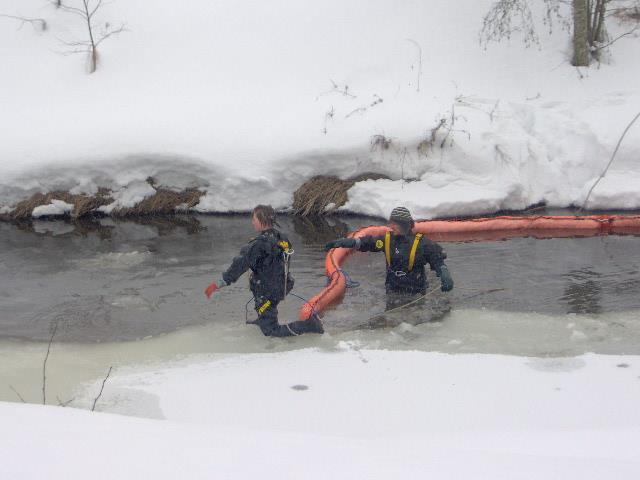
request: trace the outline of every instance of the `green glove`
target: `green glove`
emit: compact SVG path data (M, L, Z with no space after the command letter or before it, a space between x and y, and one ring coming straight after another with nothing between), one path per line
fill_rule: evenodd
M441 291L446 292L453 290L454 283L450 273L446 265L443 264L440 268L436 273L440 277L441 283Z

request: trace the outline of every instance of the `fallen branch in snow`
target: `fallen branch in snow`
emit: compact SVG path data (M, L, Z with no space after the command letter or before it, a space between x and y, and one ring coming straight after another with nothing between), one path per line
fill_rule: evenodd
M9 385L9 387L18 397L21 401L22 403L26 403L26 402L19 392L11 385Z
M640 111L626 127L620 138L612 155L612 156L607 165L601 174L594 183L590 189L582 206L580 210L584 211L591 194L597 185L602 179L606 174L614 159L620 146L622 141L630 128L636 121L640 116Z
M63 401L58 397L56 397L58 401L58 405L61 407L65 407L70 404L74 399L75 401L75 397L71 398L71 399L65 402L61 402Z
M94 411L97 403L103 392L107 379L108 379L113 368L111 365L107 374L102 383L102 385L100 391L98 395L94 400L93 405L91 411Z
M47 23L44 19L40 18L28 18L17 16L5 14L0 14L0 17L8 18L20 21L21 23L19 29L23 27L25 23L29 23L35 30L45 31L47 28Z
M43 380L42 384L43 404L46 405L46 370L47 362L50 352L51 345L57 330L58 325L57 321L54 325L53 331L49 340L47 351L43 364Z

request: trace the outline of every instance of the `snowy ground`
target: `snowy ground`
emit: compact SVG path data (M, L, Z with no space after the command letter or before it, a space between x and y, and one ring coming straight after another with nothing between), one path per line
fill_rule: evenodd
M173 189L198 188L205 192L196 211L246 211L259 202L287 208L293 191L313 174L333 174L345 177L373 170L392 179L357 183L349 192L348 210L385 217L396 203L408 205L417 217L482 213L545 201L551 206L579 205L605 165L627 123L640 111L638 37L630 35L613 45L610 63L579 70L569 66L569 34L558 27L550 37L541 32L541 47L524 50L519 38L482 50L477 35L491 0L425 1L364 0L311 2L191 0L188 8L176 1L115 0L98 12L96 22L126 23L129 30L102 43L98 71L88 76L81 55L60 55L64 42L83 37L82 23L43 0L4 0L0 14L45 18L49 28L42 32L0 16L0 215L33 193L57 190L93 194L102 186L112 191L115 202L106 209L133 205L155 192L145 179ZM146 419L34 405L1 404L0 467L3 478L428 478L515 478L636 479L640 474L639 445L640 357L590 355L549 359L502 356L363 350L346 343L332 353L313 350L218 357L191 357L178 365L161 364L138 371L120 371L110 380L98 409L157 419ZM592 197L590 208L640 208L640 126L631 128L613 167ZM69 212L68 204L57 202L34 211L35 216ZM96 384L83 391L89 405ZM611 22L612 37L626 29ZM431 130L446 121L430 145Z
M637 447L640 436L640 357L588 355L572 358L537 358L361 350L354 344L344 343L334 353L308 349L283 353L191 358L178 364L147 367L142 371L121 372L109 381L98 409L167 419L151 420L52 407L0 403L3 430L12 434L0 436L0 457L5 478L179 478L382 478L488 478L636 479L640 471ZM95 384L86 392L87 402L95 395Z
M638 37L626 36L611 47L611 62L586 69L576 69L568 63L570 34L557 26L550 37L539 22L540 46L525 50L518 36L484 50L477 39L482 20L493 1L463 0L453 8L450 1L329 0L324 2L191 1L189 9L169 0L156 1L152 9L144 0L113 1L98 12L95 22L126 23L127 31L102 43L98 72L87 76L82 55L61 56L62 41L83 38L82 25L75 16L56 10L42 0L4 0L0 13L45 18L49 28L42 33L9 18L0 18L0 132L0 213L36 191L67 190L92 194L101 186L114 191L114 207L132 205L155 191L144 181L152 175L160 185L176 188L197 187L207 192L195 209L203 211L249 210L259 201L284 208L292 203L291 193L313 174L335 174L344 177L368 171L384 173L393 179L362 182L352 188L346 210L384 216L398 202L410 206L418 217L489 212L507 208L518 209L543 200L554 207L582 203L589 187L606 164L623 129L640 109ZM630 130L611 171L592 196L591 208L640 208L640 124ZM442 118L447 122L430 147L424 142ZM372 148L371 141L378 134L390 139L389 149ZM611 19L609 26L612 37L630 28ZM66 205L52 205L46 213L65 212Z

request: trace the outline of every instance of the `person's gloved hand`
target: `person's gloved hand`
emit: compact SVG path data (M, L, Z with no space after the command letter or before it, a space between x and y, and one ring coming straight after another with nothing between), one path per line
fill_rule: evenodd
M356 240L353 238L341 238L328 242L325 246L325 251L328 251L334 248L352 248L356 246Z
M212 297L213 293L227 285L227 283L222 279L217 282L218 283L215 282L211 283L205 290L204 292L208 299Z
M446 292L453 290L454 283L450 273L446 265L442 265L439 270L438 275L440 277L441 285L441 291Z

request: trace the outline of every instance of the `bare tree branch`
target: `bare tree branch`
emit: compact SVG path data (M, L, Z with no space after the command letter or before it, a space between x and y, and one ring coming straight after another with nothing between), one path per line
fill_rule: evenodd
M372 103L371 103L367 106L360 107L353 110L346 115L345 114L345 118L349 118L350 117L356 113L364 113L370 108L374 107L379 104L383 102L382 98L376 94L373 95L374 99Z
M113 35L126 31L126 29L125 24L123 24L118 28L116 29L103 34L101 34L101 38L95 43L95 47L99 46L102 42Z
M334 81L330 79L331 84L332 82L332 87L331 89L321 93L316 97L316 101L322 96L334 93L339 93L346 97L353 98L357 98L357 96L350 93L348 84L341 88Z
M631 127L636 121L640 116L640 111L627 126L620 138L618 142L610 160L605 168L601 174L591 187L589 191L581 208L581 210L585 210L586 206L591 194L599 182L604 178L614 159L621 144L623 139Z
M94 400L93 405L91 411L94 411L97 403L103 392L104 388L106 382L109 377L113 367L111 365L107 374L102 383L102 385L100 391L98 395Z
M632 35L635 32L640 28L640 24L638 25L637 25L632 29L620 35L606 44L600 46L594 47L596 48L592 49L596 51L604 49L610 46L622 38L626 36Z
M26 402L19 392L11 385L9 385L9 387L18 397L21 401L22 403L26 403Z
M89 19L91 19L98 9L102 6L103 0L98 0L97 4L95 6L91 12L89 13L88 14ZM85 4L87 4L86 0L85 0Z
M58 327L58 322L56 321L53 331L49 340L47 351L43 364L43 380L42 384L43 404L46 404L46 371L47 361L49 356L52 343Z
M35 25L39 25L40 31L45 31L48 27L47 23L44 19L40 18L29 18L11 15L5 14L0 14L0 17L8 18L20 21L21 22L20 29L25 23L29 23L36 31L39 28Z

